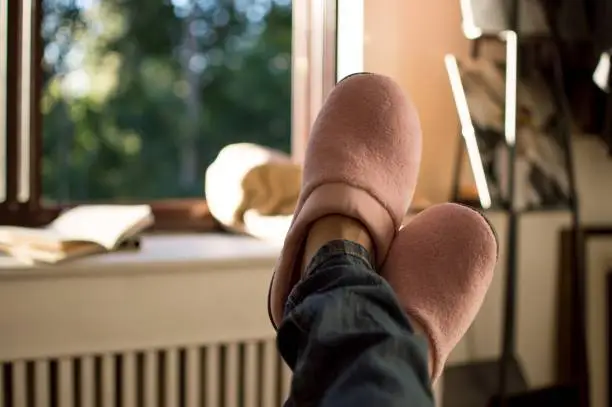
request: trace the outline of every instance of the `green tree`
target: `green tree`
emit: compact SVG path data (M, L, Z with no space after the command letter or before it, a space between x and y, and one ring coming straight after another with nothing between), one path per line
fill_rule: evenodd
M43 36L45 47L43 101L43 191L47 200L62 201L186 197L203 196L205 170L223 146L236 142L249 141L288 151L290 143L290 88L291 10L288 2L259 0L44 0Z

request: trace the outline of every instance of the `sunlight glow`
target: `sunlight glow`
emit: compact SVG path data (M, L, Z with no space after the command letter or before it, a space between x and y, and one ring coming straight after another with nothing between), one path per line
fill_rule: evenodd
M83 69L76 69L65 76L62 82L62 90L67 98L81 98L86 96L90 92L91 88L91 79L89 74Z
M80 9L87 9L92 7L100 1L98 0L76 0L75 2L75 6Z

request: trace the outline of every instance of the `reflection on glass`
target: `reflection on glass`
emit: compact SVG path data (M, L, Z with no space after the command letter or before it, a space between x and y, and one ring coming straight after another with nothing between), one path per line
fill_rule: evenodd
M43 192L47 200L62 201L199 197L203 195L205 169L223 146L234 142L249 141L288 151L290 144L290 96L291 9L289 0L43 0L44 84L41 106L43 117Z

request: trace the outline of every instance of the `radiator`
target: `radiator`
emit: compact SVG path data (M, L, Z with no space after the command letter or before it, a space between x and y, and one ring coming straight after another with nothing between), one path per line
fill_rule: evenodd
M291 372L279 357L273 340L256 341L124 352L109 354L16 361L5 363L0 362L0 407L226 407L280 407L289 391Z

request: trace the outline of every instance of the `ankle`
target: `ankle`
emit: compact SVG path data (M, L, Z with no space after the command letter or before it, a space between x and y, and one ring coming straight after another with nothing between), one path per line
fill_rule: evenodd
M373 244L372 239L367 229L362 223L355 219L340 215L329 215L319 219L313 223L309 230L304 248L304 252L302 264L302 270L304 270L319 249L329 242L335 240L345 240L352 241L361 245L367 249L371 253L373 249Z

